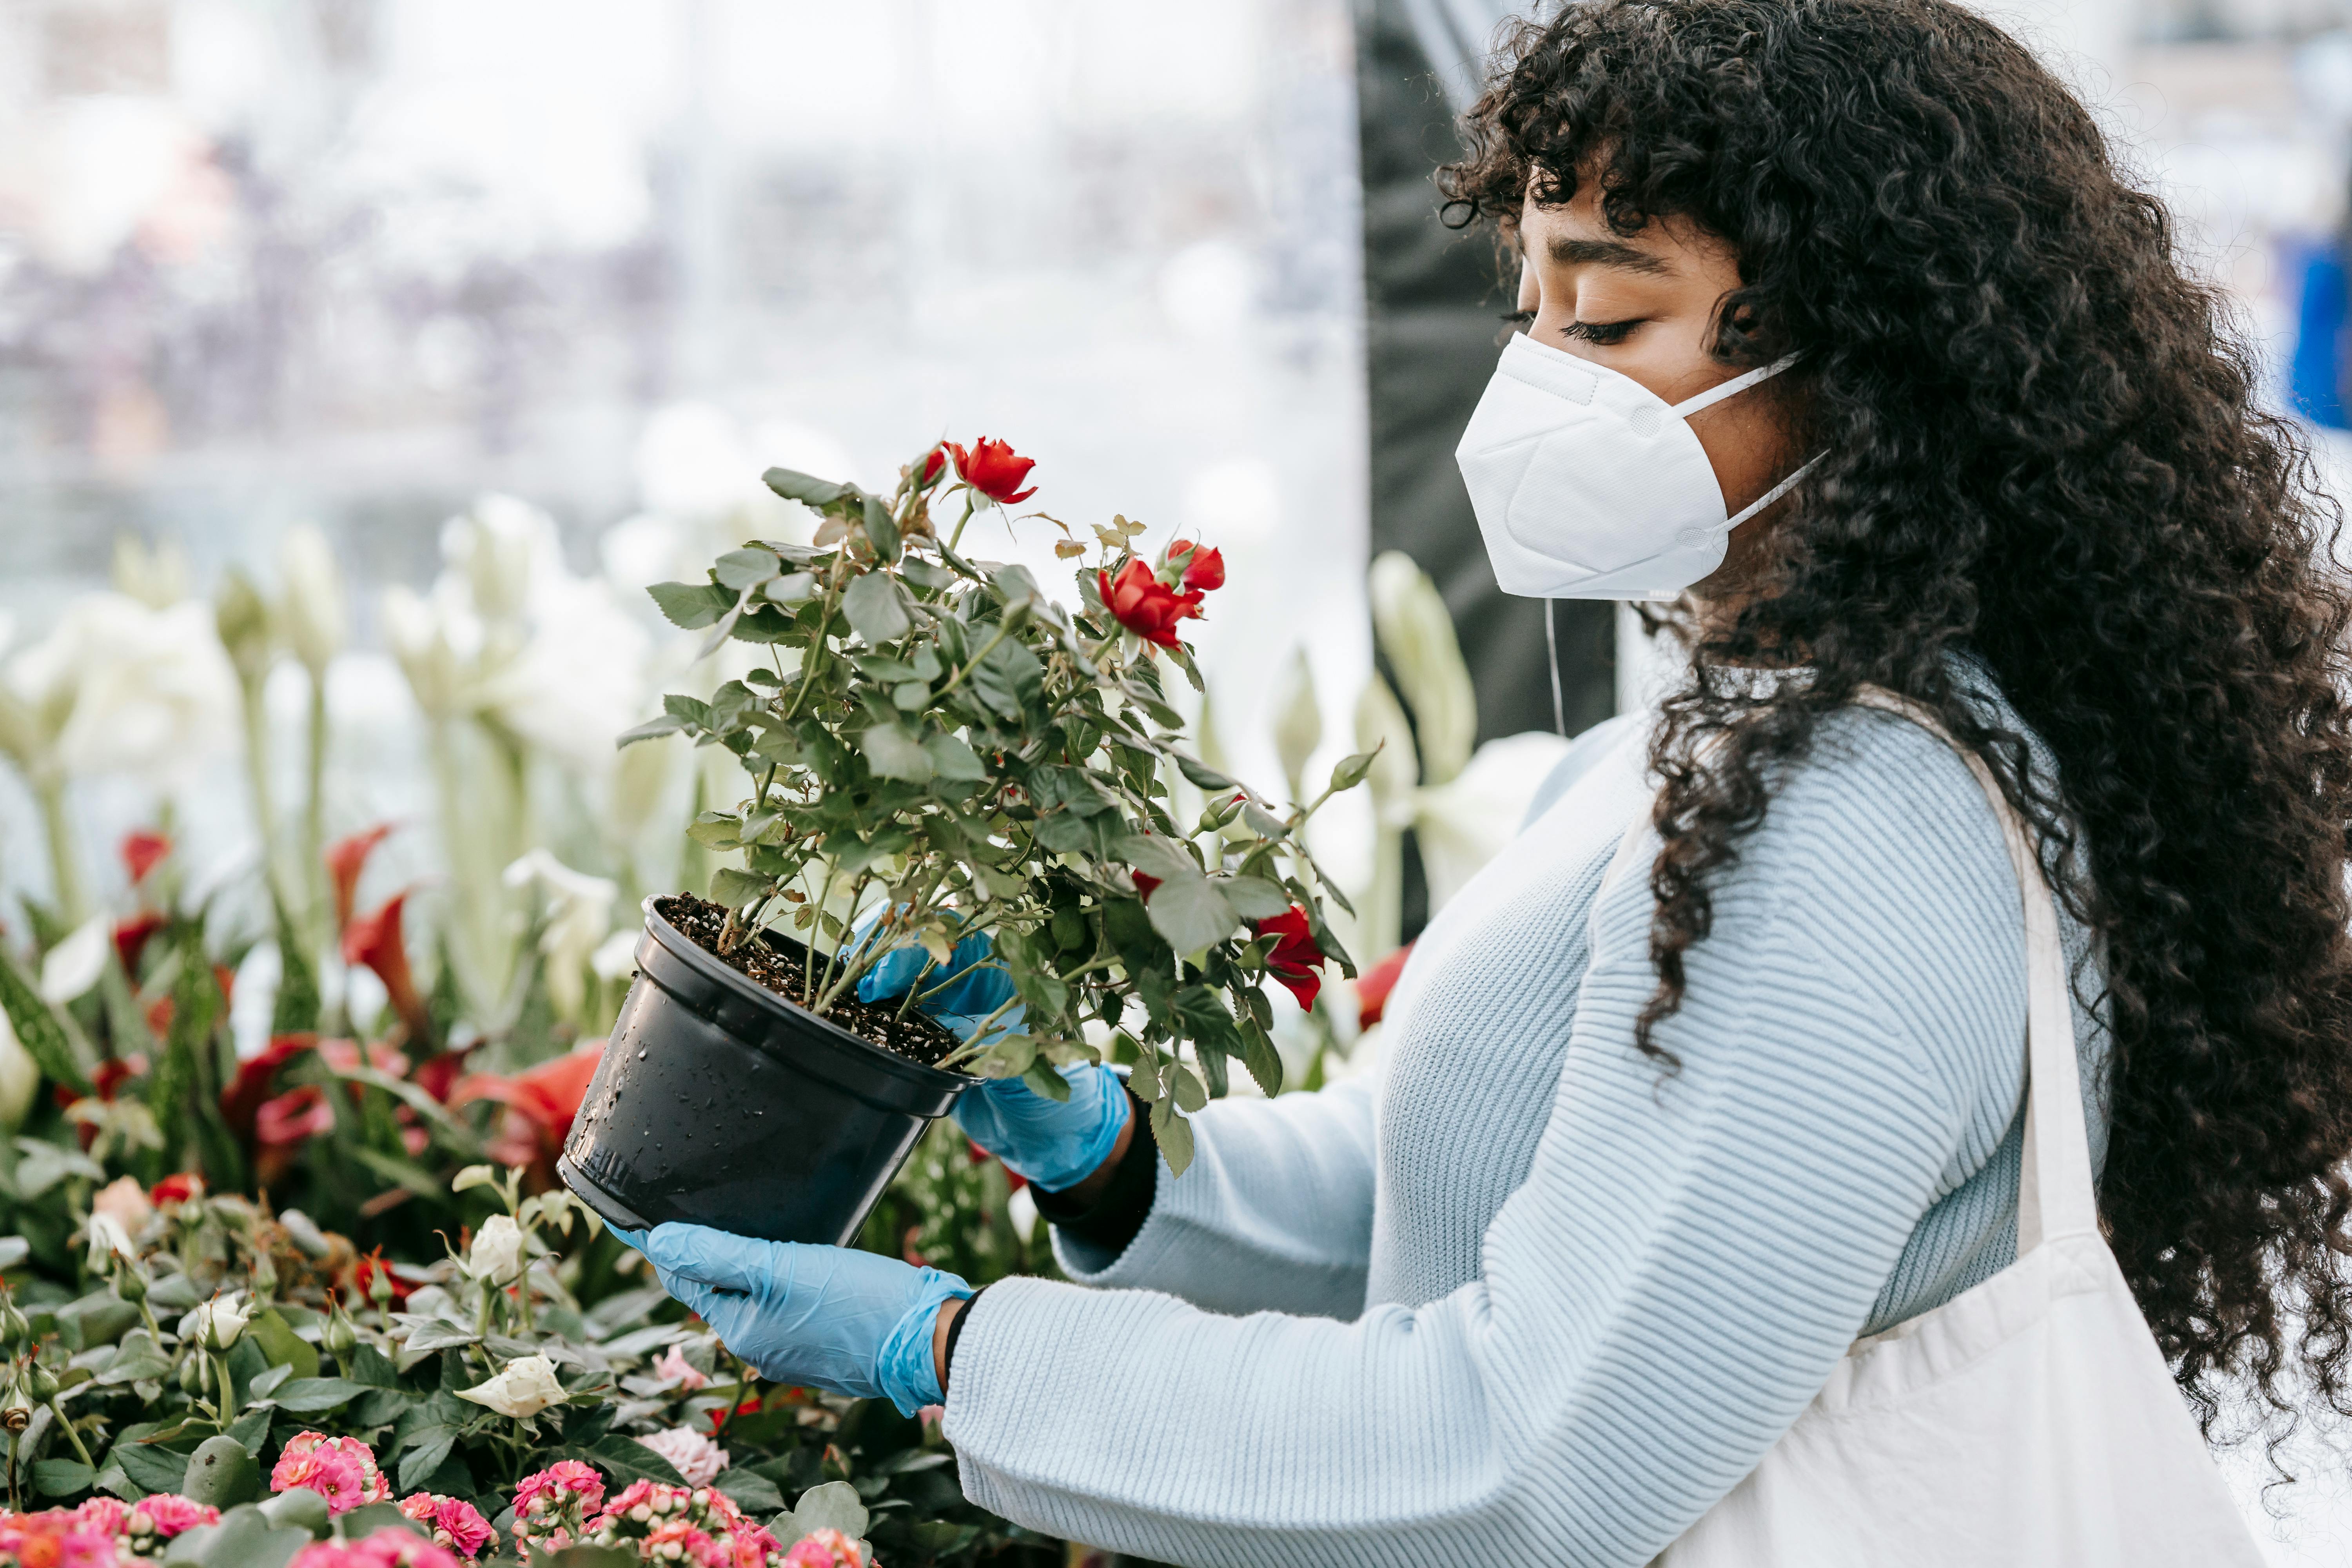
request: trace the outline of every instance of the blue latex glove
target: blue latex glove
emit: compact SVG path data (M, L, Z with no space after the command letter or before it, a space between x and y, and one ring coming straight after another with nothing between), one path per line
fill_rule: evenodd
M1099 1065L1081 1064L1060 1069L1071 1090L1067 1102L1039 1095L1019 1079L984 1079L957 1099L953 1117L968 1137L1045 1192L1061 1191L1085 1179L1108 1158L1131 1112L1122 1080ZM968 1040L982 1021L1015 994L1002 967L976 969L917 1004L918 1009ZM929 959L920 949L905 949L885 955L858 983L859 1000L869 1003L906 993ZM927 986L963 970L992 952L991 936L982 931L960 941L948 961L922 981ZM1020 1026L1026 1008L1016 1006L991 1031L990 1039Z
M669 1222L646 1232L614 1232L649 1258L665 1289L707 1322L728 1348L771 1381L826 1390L856 1397L887 1397L905 1416L944 1400L933 1352L933 1330L940 1303L974 1295L972 1288L954 1275L861 1250L754 1239L697 1225Z

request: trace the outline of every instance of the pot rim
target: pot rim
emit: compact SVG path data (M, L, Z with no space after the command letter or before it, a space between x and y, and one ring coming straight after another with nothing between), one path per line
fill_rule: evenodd
M981 1081L976 1075L929 1067L883 1047L747 975L718 957L657 911L655 906L659 899L684 896L683 892L647 895L641 904L648 934L698 974L732 989L736 994L772 1009L793 1016L801 1026L814 1026L873 1055L888 1072L929 1089L951 1088L959 1094ZM755 934L763 942L771 934L763 931Z

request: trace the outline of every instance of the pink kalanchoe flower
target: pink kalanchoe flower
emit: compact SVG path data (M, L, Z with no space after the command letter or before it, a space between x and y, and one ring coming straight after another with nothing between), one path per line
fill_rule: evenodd
M656 1526L638 1545L642 1560L658 1563L684 1563L700 1568L731 1568L729 1553L708 1533L682 1518L673 1518Z
M677 1427L635 1439L668 1461L690 1488L709 1487L720 1470L730 1465L730 1456L709 1437L689 1428Z
M344 1436L329 1437L317 1432L304 1432L289 1441L271 1474L271 1489L275 1493L300 1488L315 1490L327 1501L331 1514L340 1514L364 1504L389 1500L392 1488L376 1466L373 1451L359 1439Z
M92 1497L73 1510L73 1516L79 1527L89 1532L112 1538L127 1533L126 1526L131 1510L131 1506L113 1497L100 1495Z
M656 1376L666 1379L676 1379L686 1392L698 1391L707 1385L710 1379L689 1363L677 1346L671 1346L654 1361L652 1369Z
M867 1562L856 1542L836 1530L824 1528L814 1531L793 1545L783 1557L784 1568L867 1568Z
M472 1563L486 1548L495 1543L496 1531L476 1508L460 1499L421 1491L401 1500L398 1506L404 1516L430 1529L435 1542Z
M0 1510L0 1563L42 1564L46 1568L121 1568L113 1538L85 1527L71 1511L53 1510L36 1514L14 1513Z
M513 1532L517 1543L552 1552L575 1544L585 1533L590 1517L606 1495L604 1478L593 1468L580 1461L563 1460L521 1479L515 1491Z
M320 1542L308 1546L289 1563L289 1568L464 1568L459 1560L447 1550L425 1540L405 1529L386 1526L354 1542Z
M218 1523L221 1510L215 1506L200 1504L176 1494L154 1494L133 1505L122 1532L167 1542L189 1529Z

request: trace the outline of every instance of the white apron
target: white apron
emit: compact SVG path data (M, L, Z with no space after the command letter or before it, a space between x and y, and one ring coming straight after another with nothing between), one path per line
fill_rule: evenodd
M1927 710L1874 688L1856 700L1918 721L1959 752L1992 802L2022 889L2029 985L2027 1103L2016 1262L1941 1307L1853 1344L1813 1401L1753 1472L1657 1559L1652 1568L2261 1568L2263 1554L2210 1457L2099 1228L2056 909L2027 830L1980 758L1958 746ZM1608 880L1629 871L1644 818L1621 848Z

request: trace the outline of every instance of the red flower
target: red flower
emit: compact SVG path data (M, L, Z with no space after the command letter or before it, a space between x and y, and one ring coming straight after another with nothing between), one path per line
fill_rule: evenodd
M1164 584L1140 558L1131 558L1114 579L1108 572L1097 572L1098 588L1105 606L1122 626L1159 647L1180 647L1174 628L1182 619L1199 616L1202 593L1173 589Z
M354 912L357 886L372 852L396 826L386 821L338 840L327 847L324 857L333 889L338 931L350 926Z
M305 1083L258 1106L255 1121L256 1141L265 1148L289 1146L331 1131L336 1124L332 1109L321 1086Z
M1171 565L1180 559L1183 560L1181 580L1183 588L1205 594L1223 586L1226 579L1225 568L1220 550L1200 546L1179 540L1170 546L1166 558Z
M92 1074L93 1087L100 1101L111 1101L121 1085L130 1079L145 1074L148 1066L147 1059L143 1054L135 1053L125 1058L110 1058L100 1063Z
M939 479L947 463L947 446L943 444L928 452L923 460L919 485L928 487Z
M1161 883L1161 879L1150 876L1130 868L1130 877L1138 891L1140 900L1147 905L1151 895Z
M113 931L113 942L125 973L136 985L140 958L149 939L164 927L167 919L159 912L147 911L116 923Z
M1389 954L1363 973L1355 984L1359 1008L1359 1027L1369 1027L1382 1018L1386 1005L1412 952L1412 944L1409 943Z
M761 1399L755 1396L741 1401L731 1412L722 1408L710 1410L707 1414L710 1422L714 1436L721 1435L728 1422L734 1417L759 1414L763 1406Z
M1034 488L1018 489L1034 465L1035 460L1017 456L1006 442L983 437L969 449L958 443L946 443L947 449L952 453L958 476L975 489L1003 506L1017 503L1034 494Z
M453 1108L485 1099L501 1102L536 1135L540 1153L550 1159L562 1148L600 1061L604 1043L594 1041L510 1078L489 1074L469 1074L457 1080L446 1099Z
M314 1033L283 1035L272 1038L263 1051L239 1064L235 1080L221 1094L222 1111L230 1127L241 1135L252 1134L260 1106L269 1099L274 1079L280 1068L317 1047L318 1039Z
M1326 960L1314 940L1305 910L1297 905L1282 915L1251 922L1254 932L1262 937L1270 935L1278 939L1266 958L1272 976L1291 992L1303 1010L1310 1009L1319 989L1320 978L1316 970Z
M351 1288L364 1299L370 1295L374 1279L380 1271L390 1286L394 1309L399 1309L417 1288L396 1273L383 1261L380 1246L369 1253L359 1256L352 1267Z
M403 937L402 920L406 894L404 889L371 914L352 921L343 931L341 950L345 963L366 965L383 983L391 1003L406 1028L409 1043L421 1046L431 1039L430 1019L423 1000L415 984Z
M150 1200L158 1205L187 1202L200 1196L205 1189L202 1178L193 1173L183 1173L165 1176L150 1190Z
M121 854L133 884L143 883L157 865L169 856L173 847L172 840L161 834L144 830L131 832L121 842Z

